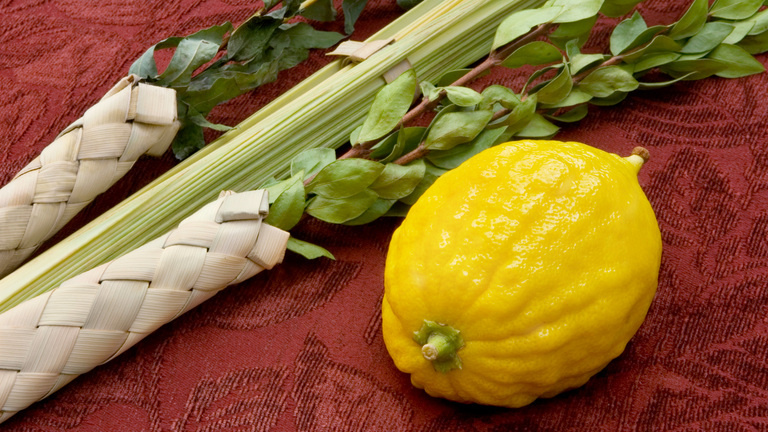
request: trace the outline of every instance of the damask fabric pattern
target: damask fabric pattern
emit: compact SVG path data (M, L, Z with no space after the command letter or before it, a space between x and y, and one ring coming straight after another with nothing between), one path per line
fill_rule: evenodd
M384 259L389 238L399 221L391 218L360 227L332 226L310 220L297 227L296 236L327 246L338 259L306 262L293 254L271 271L225 291L149 337L116 360L81 377L50 398L27 409L0 426L1 431L381 431L660 431L737 431L768 430L768 144L768 106L761 102L768 84L767 74L737 80L713 79L676 85L663 91L636 92L619 106L592 110L587 119L562 131L558 138L583 142L623 155L639 144L649 149L652 157L639 176L657 214L665 244L659 289L647 319L622 355L580 389L515 410L458 404L428 397L395 368L384 348L379 326ZM95 3L78 0L0 0L0 83L0 181L4 183L110 87L152 42L226 20L242 22L257 5L246 0L183 0L172 2L113 0ZM161 159L141 159L130 174L78 216L50 245L140 188L175 163L170 154ZM233 125L330 60L317 52L301 67L280 74L280 80L215 111L214 120ZM401 14L393 0L370 1L352 38L362 39ZM681 14L687 1L647 0L641 8L649 24L669 22ZM525 81L521 75L498 70L481 81L519 88ZM604 47L614 20L601 20L586 49ZM339 22L320 27L341 30Z

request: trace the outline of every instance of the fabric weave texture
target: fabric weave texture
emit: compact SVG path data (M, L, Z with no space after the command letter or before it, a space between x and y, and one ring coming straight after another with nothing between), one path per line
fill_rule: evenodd
M407 376L396 370L384 347L379 324L384 262L388 241L399 220L385 219L360 227L332 226L309 219L294 230L297 237L326 246L338 259L308 262L290 253L281 265L227 290L152 334L117 359L82 376L57 393L0 424L0 431L679 431L768 431L768 166L768 105L763 104L768 74L734 80L715 78L675 85L660 91L636 91L618 106L591 109L587 119L563 129L557 139L580 141L624 156L640 144L652 154L638 176L659 220L664 246L658 292L646 320L624 353L583 387L518 410L458 404L432 398L412 387ZM0 0L0 83L0 184L5 184L127 72L128 66L154 42L228 20L238 24L252 14L258 2L241 0L181 0L172 2L52 0ZM109 192L97 198L41 249L61 239L130 195L175 164L169 152L159 159L143 158ZM279 80L213 111L212 121L233 125L332 60L318 51L299 67L281 73ZM402 13L393 0L370 0L351 39L360 41ZM649 25L672 22L684 12L687 1L647 0L640 8ZM616 20L601 19L584 51L603 50ZM520 89L526 76L498 69L476 85L497 83ZM342 23L318 24L321 29L342 31Z

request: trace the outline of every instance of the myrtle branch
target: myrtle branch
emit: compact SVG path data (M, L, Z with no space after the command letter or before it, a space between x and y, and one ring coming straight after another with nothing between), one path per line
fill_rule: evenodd
M506 58L519 48L549 33L557 24L546 23L538 26L527 34L491 52L486 59L454 82L450 86L465 86L474 81L490 70L501 65ZM423 114L434 109L445 97L447 93L442 89L433 100L426 97L422 98L421 102L406 113L393 130L397 130L401 127L412 122ZM371 152L371 148L377 144L380 140L373 140L355 145L338 159L357 158L367 158Z

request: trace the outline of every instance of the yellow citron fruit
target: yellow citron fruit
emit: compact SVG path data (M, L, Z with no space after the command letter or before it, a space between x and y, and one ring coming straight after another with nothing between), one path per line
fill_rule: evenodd
M385 344L397 367L411 376L412 383L431 395L458 401L512 407L525 406L539 397L550 397L581 385L621 353L644 319L656 290L662 244L655 215L636 178L648 152L638 151L626 159L580 143L525 140L503 144L487 149L438 179L418 200L393 236L386 261L383 330Z

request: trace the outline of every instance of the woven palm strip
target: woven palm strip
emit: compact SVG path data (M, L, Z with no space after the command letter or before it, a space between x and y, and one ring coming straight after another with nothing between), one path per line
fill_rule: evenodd
M178 129L175 91L138 82L137 76L130 76L123 79L96 104L87 110L82 117L68 127L31 162L0 190L0 277L12 272L41 245L97 196L106 190L124 175L142 154L159 156L166 151Z
M153 331L211 297L226 286L240 282L282 261L289 234L262 222L268 210L266 191L253 191L237 194L228 192L182 222L177 229L113 261L70 279L55 289L23 303L0 315L0 423L33 403L46 397L82 374L122 353Z

